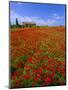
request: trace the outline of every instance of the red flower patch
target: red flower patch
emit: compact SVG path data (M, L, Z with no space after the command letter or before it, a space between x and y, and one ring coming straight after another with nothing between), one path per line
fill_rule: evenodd
M30 78L30 75L24 75L23 78L26 79L26 80Z
M51 78L49 77L48 76L45 80L46 83L49 84L51 83Z
M28 60L29 63L32 63L32 58L31 56Z
M28 70L29 70L33 67L26 65L25 65L25 69Z

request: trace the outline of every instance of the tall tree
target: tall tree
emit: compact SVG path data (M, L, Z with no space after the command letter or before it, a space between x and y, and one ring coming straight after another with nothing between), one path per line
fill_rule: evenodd
M16 26L19 26L18 19L16 17Z

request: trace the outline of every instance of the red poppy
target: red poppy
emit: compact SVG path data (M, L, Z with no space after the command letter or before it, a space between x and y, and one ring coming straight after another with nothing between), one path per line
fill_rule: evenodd
M19 74L18 70L17 72L16 70L12 75L11 77L14 81L16 78Z
M41 77L40 74L36 74L37 78L40 78Z
M51 81L51 78L49 77L48 76L45 80L45 81L48 85Z
M38 73L42 74L43 69L41 68L39 68L38 71Z
M24 75L23 78L26 79L26 80L30 78L30 75Z
M30 70L31 68L31 66L25 65L25 68L26 70Z
M29 63L32 63L32 58L31 56L28 60Z
M14 76L18 76L19 74L18 70L17 72L16 70L14 73Z
M35 76L34 81L36 81L37 83L38 79L37 76L36 78Z
M39 71L37 70L33 70L34 73L37 73Z
M19 68L23 65L22 64L21 62L17 64L17 68Z
M49 57L48 56L44 56L45 59L49 59Z

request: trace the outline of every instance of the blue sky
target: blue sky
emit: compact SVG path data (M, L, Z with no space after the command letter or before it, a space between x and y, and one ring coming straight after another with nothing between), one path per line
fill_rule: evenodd
M38 25L43 25L54 26L65 25L65 5L50 4L43 4L39 3L41 4L37 3L28 3L22 2L24 3L18 2L10 2L10 20L12 24L15 24L16 18L18 18L19 23L22 24L22 22L34 22Z

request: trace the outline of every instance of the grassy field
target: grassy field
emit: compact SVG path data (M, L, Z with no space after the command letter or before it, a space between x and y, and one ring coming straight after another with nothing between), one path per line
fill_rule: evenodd
M50 86L61 85L65 85L65 54L65 28L63 27L48 27L44 28L19 28L11 29L10 32L10 58L11 56L10 63L10 68L11 74L10 78L11 88L23 87L27 87L44 86Z

